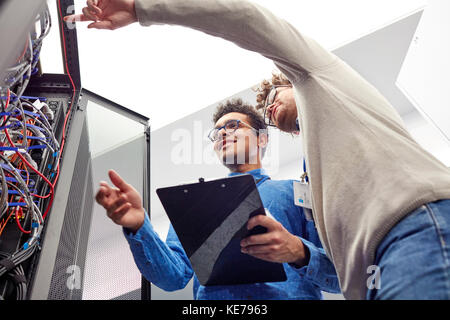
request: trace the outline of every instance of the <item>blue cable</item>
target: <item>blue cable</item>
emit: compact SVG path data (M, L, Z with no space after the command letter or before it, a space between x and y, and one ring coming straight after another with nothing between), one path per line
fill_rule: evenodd
M11 207L16 206L24 207L27 206L27 203L23 202L9 202L8 205L9 206Z
M303 169L305 173L306 171L306 163L304 157L303 159ZM306 174L305 180L308 184L309 180L308 182L308 177Z
M45 97L26 96L24 96L22 95L20 98L22 99L33 100L47 101L48 99ZM10 96L11 101L17 101L18 99L17 95L11 94L11 98ZM7 100L7 97L3 96L1 96L0 99L5 100Z

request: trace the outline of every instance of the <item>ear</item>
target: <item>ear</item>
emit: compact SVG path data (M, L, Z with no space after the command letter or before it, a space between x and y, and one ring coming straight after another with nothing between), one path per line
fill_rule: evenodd
M268 143L268 136L266 132L260 132L259 136L258 137L258 146L262 149L266 147L267 147Z

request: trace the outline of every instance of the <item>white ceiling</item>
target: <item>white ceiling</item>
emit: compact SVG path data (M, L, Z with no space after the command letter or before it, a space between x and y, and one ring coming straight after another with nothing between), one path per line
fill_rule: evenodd
M446 0L429 0L429 3L424 13L417 30L397 81L397 85L412 102L425 118L437 128L438 128L450 147L450 94L448 76L450 72L450 1Z
M83 25L78 26L78 37L82 85L86 88L137 112L150 117L153 131L233 94L251 86L267 76L275 68L271 62L255 53L249 52L221 39L211 37L200 32L179 27L159 26L144 28L136 24L113 32L100 30L89 30ZM264 5L330 50L338 48L411 14L426 5L427 0L295 0L258 0L254 2ZM60 73L62 69L58 32L55 23L52 33L44 44L41 60L44 72ZM77 13L85 3L85 0L75 0ZM55 1L49 1L51 6L56 16Z
M422 10L412 15L335 50L333 52L343 60L345 61L376 87L389 101L397 110L402 115L406 114L416 109L398 88L396 84L397 79L418 25L422 15Z

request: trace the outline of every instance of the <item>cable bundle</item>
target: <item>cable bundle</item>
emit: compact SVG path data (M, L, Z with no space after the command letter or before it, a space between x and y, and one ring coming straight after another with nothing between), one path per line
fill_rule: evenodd
M39 31L30 34L14 66L7 70L5 79L1 79L6 85L0 88L0 244L4 237L5 228L15 222L18 228L25 236L17 251L11 253L5 252L0 252L0 277L8 277L9 281L15 284L16 292L16 299L24 299L26 294L26 285L27 281L22 264L34 253L39 245L39 239L42 232L44 221L53 200L54 187L59 173L60 147L53 131L51 123L54 117L53 113L46 103L44 98L25 97L23 94L32 76L38 72L37 66L43 40L49 32L51 25L50 13L47 6L45 11L37 17L36 24L40 26ZM7 298L0 295L0 299ZM42 168L44 162L46 167Z

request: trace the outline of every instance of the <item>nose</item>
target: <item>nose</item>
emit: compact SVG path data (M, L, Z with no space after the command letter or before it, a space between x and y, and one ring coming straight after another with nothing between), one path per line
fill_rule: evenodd
M226 138L227 134L226 130L223 128L218 131L217 139L214 143L214 149L217 151L221 149L223 145Z
M225 128L221 128L218 132L219 139L220 137L224 137L226 135L226 131Z
M221 143L225 138L227 134L226 130L224 129L226 128L221 128L217 133L217 140L214 142L217 144L221 144Z

